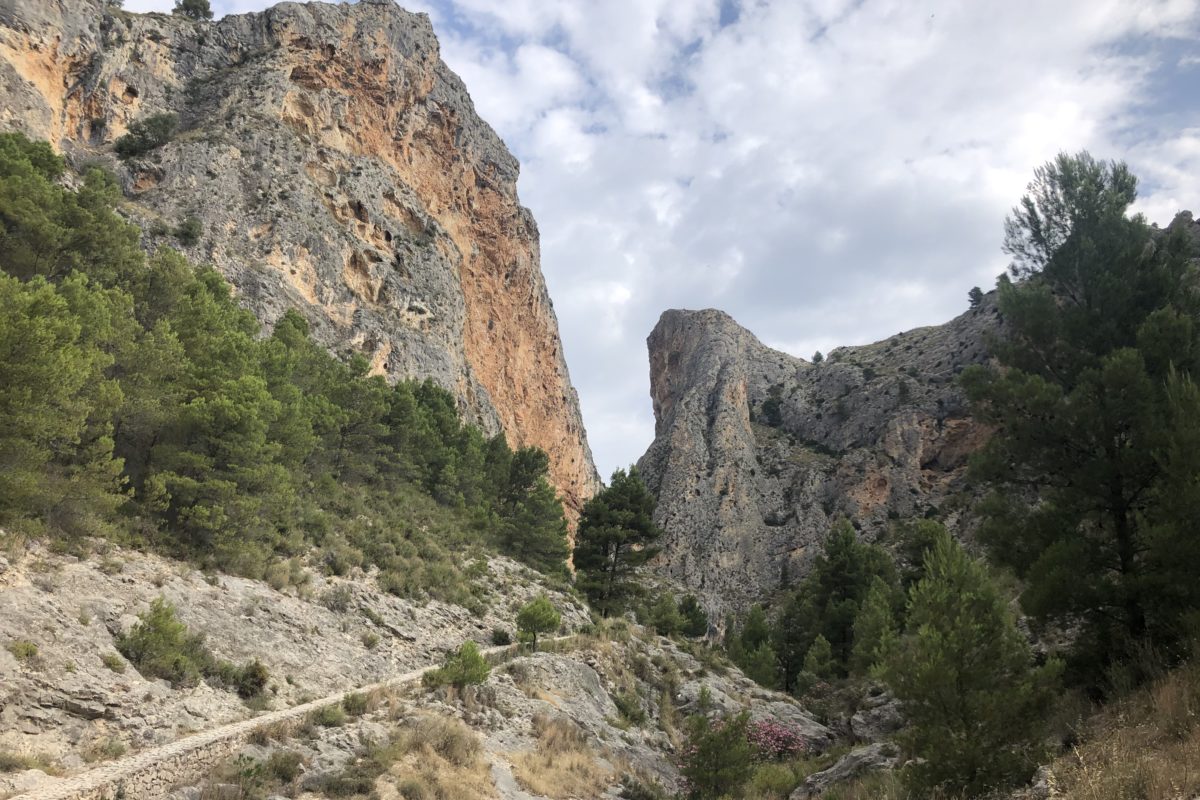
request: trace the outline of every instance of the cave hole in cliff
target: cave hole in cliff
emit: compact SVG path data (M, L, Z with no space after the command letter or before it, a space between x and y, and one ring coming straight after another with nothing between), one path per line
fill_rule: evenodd
M133 86L126 86L122 96L124 101L128 103L138 98L140 94L137 88Z

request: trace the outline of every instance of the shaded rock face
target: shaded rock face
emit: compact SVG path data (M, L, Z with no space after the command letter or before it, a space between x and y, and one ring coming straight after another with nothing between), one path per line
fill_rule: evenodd
M291 307L302 311L318 340L336 352L363 354L374 372L393 378L428 377L454 393L465 416L490 433L504 432L513 446L538 445L549 453L552 480L574 513L599 485L559 340L556 318L540 271L537 224L516 197L518 164L491 128L478 117L461 81L444 65L428 18L376 0L350 5L284 3L261 13L230 16L214 24L106 9L100 0L0 0L0 128L50 140L78 166L98 158L117 173L129 199L129 215L146 229L146 246L177 245L168 232L189 216L203 222L203 236L187 254L216 266L267 328ZM182 131L166 146L126 165L113 159L111 145L134 121L162 111L178 114Z
M988 431L969 417L955 379L966 365L985 361L984 332L997 325L998 311L990 294L981 305L945 325L909 331L868 346L840 348L818 365L768 348L726 314L716 310L664 312L648 340L652 399L656 420L656 438L638 465L659 501L655 519L666 531L658 568L699 595L710 615L742 610L804 573L837 517L847 516L866 539L874 539L886 531L890 519L935 516L953 524L958 516L950 500L961 490L967 459L986 439Z

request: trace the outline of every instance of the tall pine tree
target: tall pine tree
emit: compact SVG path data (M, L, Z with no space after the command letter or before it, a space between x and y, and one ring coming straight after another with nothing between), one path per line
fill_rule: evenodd
M1165 383L1171 370L1193 373L1200 350L1200 306L1185 236L1154 231L1141 217L1125 215L1136 194L1136 181L1123 164L1100 162L1083 153L1061 156L1037 172L1028 194L1006 222L1006 250L1014 256L1014 282L1003 277L998 288L1005 335L992 343L999 368L972 367L962 377L977 416L998 430L974 464L976 474L1001 490L984 505L983 535L998 559L1014 567L1027 583L1022 606L1036 617L1085 622L1083 643L1094 656L1080 661L1087 668L1148 638L1161 638L1170 620L1154 619L1146 587L1159 578L1148 555L1150 510L1163 479L1163 463L1156 453L1171 436Z
M634 570L658 553L656 542L662 533L653 520L655 500L641 479L635 466L627 470L619 469L614 472L609 485L585 504L578 527L574 556L578 585L587 595L593 606L606 616L625 607L635 588L631 580Z
M1035 669L1030 648L1016 627L1014 616L982 563L973 560L943 531L925 560L924 577L910 589L905 634L884 652L879 673L903 704L909 726L900 739L915 761L907 769L907 778L917 796L928 796L935 788L977 796L998 786L1025 779L1037 763L1044 710L1060 670L1056 661Z

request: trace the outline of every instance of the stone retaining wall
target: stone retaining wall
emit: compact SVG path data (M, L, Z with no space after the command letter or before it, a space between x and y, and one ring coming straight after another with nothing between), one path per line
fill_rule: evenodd
M113 761L77 775L58 780L26 793L17 795L11 800L161 800L174 787L197 782L245 745L255 731L281 723L296 721L319 709L341 703L345 692L188 736L171 743L139 752ZM381 682L348 690L352 692L368 692L388 688L399 688L418 683L424 674L438 666L432 665ZM488 648L482 652L495 665L513 657L520 651L517 645ZM548 645L559 645L575 637L568 636L546 641Z

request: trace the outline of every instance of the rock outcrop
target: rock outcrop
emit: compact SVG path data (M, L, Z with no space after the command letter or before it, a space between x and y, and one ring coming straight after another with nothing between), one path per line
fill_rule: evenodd
M317 339L334 351L364 355L373 371L394 378L431 378L455 394L465 415L490 433L503 431L513 446L538 445L550 455L551 478L572 512L599 486L559 339L556 318L540 271L537 224L516 197L518 164L491 128L478 117L462 83L442 61L429 19L382 0L346 5L285 3L260 13L229 16L215 23L197 23L178 16L126 13L97 0L0 0L0 128L50 140L77 166L98 161L116 172L128 196L128 214L146 230L146 247L178 243L171 233L188 217L202 223L201 239L185 249L190 257L215 264L266 328L292 307L305 314ZM141 158L119 163L111 146L137 120L165 111L177 115L182 128L169 144Z
M986 438L988 431L969 417L954 378L967 365L985 360L984 332L997 325L998 312L990 295L981 305L943 326L917 329L868 346L839 348L818 364L769 349L727 315L717 310L665 312L648 339L656 438L638 466L658 500L657 521L666 532L659 568L700 596L711 616L741 610L804 572L837 516L847 516L865 538L879 537L892 519L931 516L954 519L953 497L960 490L967 458Z

